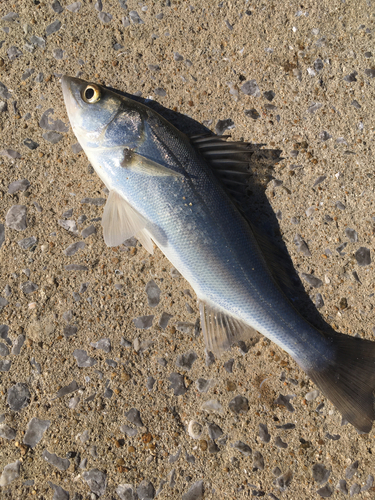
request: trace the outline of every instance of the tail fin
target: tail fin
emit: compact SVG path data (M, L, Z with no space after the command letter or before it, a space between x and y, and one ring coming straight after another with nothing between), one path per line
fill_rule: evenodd
M336 357L327 368L321 371L309 370L307 374L319 388L322 392L335 406L346 420L359 430L363 432L370 432L375 416L375 411L373 391L375 390L375 342L342 334L330 334L336 353Z

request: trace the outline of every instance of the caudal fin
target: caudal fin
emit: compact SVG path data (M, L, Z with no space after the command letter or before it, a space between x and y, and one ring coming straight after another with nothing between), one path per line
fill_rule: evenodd
M330 363L328 367L321 371L309 370L307 374L319 388L322 392L334 405L340 412L345 419L362 432L370 432L375 416L374 398L375 382L375 342L342 334L330 334L336 353L335 360Z

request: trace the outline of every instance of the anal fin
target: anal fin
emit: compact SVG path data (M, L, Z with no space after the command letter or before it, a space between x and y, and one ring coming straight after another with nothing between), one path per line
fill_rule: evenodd
M199 300L199 306L201 323L206 349L219 357L224 351L229 349L235 342L241 341L258 340L261 335L254 329L242 321L226 313L202 300Z

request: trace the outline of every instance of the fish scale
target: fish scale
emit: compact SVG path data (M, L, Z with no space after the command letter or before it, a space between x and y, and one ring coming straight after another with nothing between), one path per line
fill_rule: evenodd
M261 243L254 228L238 209L226 190L225 177L219 182L215 166L242 175L248 144L226 143L215 136L201 139L205 147L199 152L199 138L191 140L154 111L141 104L95 84L91 84L75 78L63 77L62 84L65 102L74 133L95 169L110 192L102 220L104 240L113 247L134 235L152 253L154 242L196 291L199 304L203 331L207 348L218 355L235 341L250 339L254 328L287 351L333 403L348 421L364 432L370 431L375 416L373 393L375 385L375 343L330 331L322 332L306 321L282 292L272 271L267 264Z

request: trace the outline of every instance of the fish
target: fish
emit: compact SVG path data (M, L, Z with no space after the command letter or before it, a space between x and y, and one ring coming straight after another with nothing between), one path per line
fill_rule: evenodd
M375 416L374 402L375 376L375 342L315 326L305 319L284 292L281 266L276 257L267 258L268 249L272 247L236 201L237 187L241 186L248 170L251 147L248 143L229 141L213 134L189 137L148 106L98 84L63 75L61 82L67 113L74 133L93 167L109 191L102 218L103 235L106 246L117 246L134 235L148 252L153 253L155 244L190 284L196 293L206 349L218 356L238 341L252 338L255 329L286 351L338 410L346 420L361 432L370 432Z

